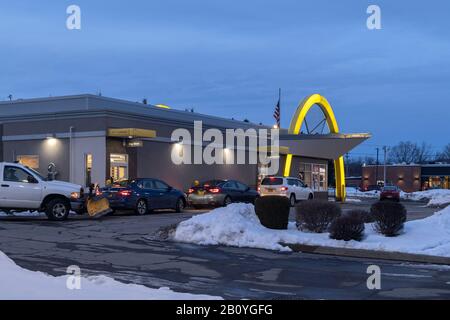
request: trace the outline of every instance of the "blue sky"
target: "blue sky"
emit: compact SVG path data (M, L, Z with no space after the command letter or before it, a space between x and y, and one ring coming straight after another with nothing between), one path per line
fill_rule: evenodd
M427 141L436 151L449 142L450 60L450 3L446 1L368 1L358 0L336 1L257 0L235 1L230 0L100 1L0 1L0 33L2 70L0 74L0 99L5 100L10 93L16 98L24 98L97 92L101 89L102 95L139 101L146 97L150 103L162 103L178 108L193 107L199 112L272 124L272 115L279 87L283 89L282 108L282 123L286 128L299 101L311 93L322 93L332 104L343 132L371 132L374 138L354 151L353 156L374 154L376 145L392 145L401 140ZM70 31L65 28L66 9L69 4L78 4L82 11L82 30ZM382 31L366 29L367 7L370 3L380 5L382 12Z

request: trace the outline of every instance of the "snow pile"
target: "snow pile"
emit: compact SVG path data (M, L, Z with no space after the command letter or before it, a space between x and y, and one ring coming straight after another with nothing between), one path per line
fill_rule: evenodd
M379 198L380 191L375 190L363 192L356 188L352 187L346 187L346 191L347 197L356 198L371 198L371 199L375 198ZM328 191L328 195L330 196L334 196L335 194L335 189L333 188L329 188Z
M216 209L204 214L194 216L190 219L180 223L173 236L174 240L182 242L187 242L205 245L226 245L240 247L250 247L277 250L290 250L278 243L279 239L278 232L270 230L261 225L259 219L256 215L254 210L254 206L250 204L236 203Z
M254 211L253 205L245 204L232 204L225 208L216 209L208 213L196 216L179 224L173 237L175 241L194 243L204 245L225 245L243 247L264 248L264 249L289 251L290 249L283 246L279 243L316 245L386 251L390 251L421 254L450 257L450 207L438 212L427 218L405 223L404 233L396 237L385 237L375 232L371 224L366 224L365 237L361 242L353 241L345 241L329 239L329 233L316 234L298 231L294 222L289 223L289 230L274 230L268 229L261 225Z
M4 254L0 250L0 300L9 300L23 299L32 300L44 299L53 300L75 300L90 299L109 300L128 299L132 300L136 299L145 300L182 300L186 299L190 300L199 299L203 300L218 299L220 298L206 295L196 295L185 293L177 293L172 291L168 288L152 289L144 286L132 284L125 284L104 276L100 276L81 279L81 290L69 290L66 285L68 276L54 277L40 272L36 272L24 269L18 266Z
M0 217L5 216L13 217L11 216L20 217L34 217L45 216L45 213L41 212L35 212L37 211L32 212L28 211L20 212L16 212L9 214L5 213L7 212L0 211Z
M450 204L450 190L446 189L430 189L432 190L421 191L410 193L402 193L401 196L404 199L415 201L428 201L428 206L442 206Z

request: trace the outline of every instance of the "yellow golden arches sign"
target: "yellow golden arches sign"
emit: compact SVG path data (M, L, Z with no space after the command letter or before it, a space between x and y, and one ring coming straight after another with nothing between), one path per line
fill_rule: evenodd
M314 105L318 105L321 109L325 117L331 133L339 133L338 125L333 111L328 101L322 96L318 94L313 94L302 101L298 107L291 121L289 129L289 134L299 134L302 125L308 112ZM336 199L340 201L345 201L346 196L345 181L344 160L342 156L335 160L334 163L336 182ZM287 154L284 172L284 176L290 176L290 172L293 154Z

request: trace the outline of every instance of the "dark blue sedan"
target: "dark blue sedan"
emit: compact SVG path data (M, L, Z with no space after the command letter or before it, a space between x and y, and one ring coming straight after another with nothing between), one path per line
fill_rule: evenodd
M186 207L186 199L184 193L170 186L163 181L157 179L143 178L142 179L126 180L113 183L112 185L101 189L101 194L109 200L110 206L113 210L134 210L137 215L144 215L153 210L158 209L172 209L179 213Z

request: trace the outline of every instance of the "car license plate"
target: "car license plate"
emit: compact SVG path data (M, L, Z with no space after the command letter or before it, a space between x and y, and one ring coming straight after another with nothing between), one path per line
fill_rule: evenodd
M200 190L196 193L199 195L203 196L205 193L205 191L201 190Z
M268 193L269 192L273 192L275 190L272 188L267 188Z

